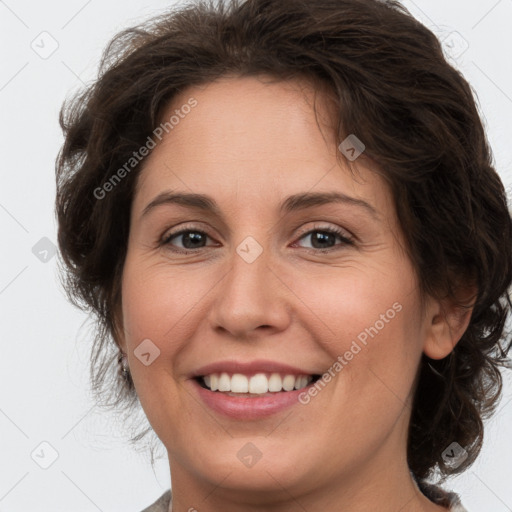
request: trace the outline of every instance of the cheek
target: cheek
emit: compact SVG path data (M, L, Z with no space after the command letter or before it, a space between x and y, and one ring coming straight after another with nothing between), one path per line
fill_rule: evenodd
M170 270L168 265L148 265L141 257L126 260L122 286L122 307L124 331L132 375L138 396L145 413L157 434L164 437L181 429L188 430L181 424L191 420L184 413L183 395L174 377L180 373L178 366L182 352L187 349L187 341L191 332L191 315L203 290L188 286L184 275L174 268ZM150 364L146 365L141 363L137 355L142 353L141 347L150 354ZM171 427L168 421L168 413L175 419Z
M330 402L337 405L319 427L325 430L326 436L342 443L349 439L356 443L367 443L376 449L401 416L409 411L410 395L421 355L422 343L419 321L419 304L413 277L404 270L408 267L397 266L397 272L387 274L385 280L382 273L354 272L350 277L347 272L337 280L332 278L320 283L318 288L311 287L307 305L315 312L308 328L317 333L317 343L321 343L323 351L329 355L333 379L321 393L331 394Z
M163 350L173 349L173 340L179 337L172 332L181 332L190 322L194 308L199 306L211 286L207 280L190 279L190 271L181 271L164 263L151 266L146 266L140 262L136 265L127 260L123 277L123 319L126 334L132 347L143 339L150 338Z
M317 339L327 346L331 346L336 351L348 349L347 341L358 340L362 343L376 338L386 332L395 331L416 324L417 310L416 284L410 267L397 261L392 268L381 269L376 264L364 266L355 264L350 267L329 269L312 275L304 275L288 276L292 289L302 304L300 317L309 321L309 327L319 335Z
M299 317L306 322L306 329L315 335L315 340L329 356L332 365L340 363L331 369L339 377L336 387L342 401L348 400L350 396L359 396L378 407L388 407L393 400L399 405L406 400L416 373L422 349L422 338L419 296L414 272L407 260L396 257L381 264L352 265L344 268L332 269L323 275L297 277L294 282L294 291L303 303Z

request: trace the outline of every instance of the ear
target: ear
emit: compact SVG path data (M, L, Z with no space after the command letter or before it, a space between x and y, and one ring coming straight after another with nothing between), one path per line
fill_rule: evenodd
M463 335L469 325L473 309L474 302L472 300L476 295L476 287L465 288L462 304L457 302L453 299L446 299L438 300L431 297L428 298L426 309L426 335L423 350L426 356L432 359L442 359L448 356L453 350Z

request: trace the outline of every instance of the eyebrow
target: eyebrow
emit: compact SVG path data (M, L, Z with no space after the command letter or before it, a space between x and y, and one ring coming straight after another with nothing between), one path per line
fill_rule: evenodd
M346 204L359 207L364 210L376 219L379 218L378 212L372 205L361 199L352 197L342 193L334 192L325 192L315 193L308 192L304 193L300 193L290 196L281 204L280 211L283 213L288 213L321 205L336 203ZM143 210L141 217L145 216L152 210L159 206L169 204L175 204L190 208L193 208L205 211L221 217L222 215L218 206L214 199L207 195L194 193L178 193L170 192L164 192L155 197Z

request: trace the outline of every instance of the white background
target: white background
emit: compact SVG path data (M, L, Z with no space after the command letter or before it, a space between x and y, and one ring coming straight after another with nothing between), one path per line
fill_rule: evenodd
M55 256L44 264L32 252L33 246L45 236L56 244L56 224L54 218L54 161L63 139L57 121L62 101L95 76L102 49L115 33L174 3L170 1L56 0L0 0L1 65L0 70L1 153L0 222L1 243L0 288L1 342L0 375L0 512L79 512L108 511L139 512L170 486L167 459L158 460L154 472L145 456L130 449L113 427L112 418L95 410L88 391L89 340L85 315L68 304L58 284ZM414 15L446 42L446 49L475 89L487 128L498 169L510 193L512 189L512 30L512 0L417 0L404 2ZM469 512L512 512L512 489L509 482L512 468L512 380L507 373L505 394L495 418L487 425L484 449L476 464L465 474L444 485L460 494ZM45 60L30 47L47 37L45 47L51 48L50 36L39 36L45 30L58 42L58 49ZM43 469L30 457L35 448L41 462L51 456L51 449L39 443L49 442L59 456L48 469Z

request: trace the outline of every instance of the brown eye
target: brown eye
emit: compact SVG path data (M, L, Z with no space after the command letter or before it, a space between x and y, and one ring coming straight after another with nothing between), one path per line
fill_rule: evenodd
M186 229L173 233L171 233L164 238L161 243L163 245L168 245L177 246L177 251L200 249L206 246L206 243L209 238L207 234L202 231Z
M320 250L329 250L334 249L336 245L340 246L347 245L353 245L353 241L345 235L345 233L340 230L332 228L323 228L319 229L311 230L301 236L299 240L307 239L309 238L311 245L309 248ZM336 240L340 240L342 244L336 244Z

